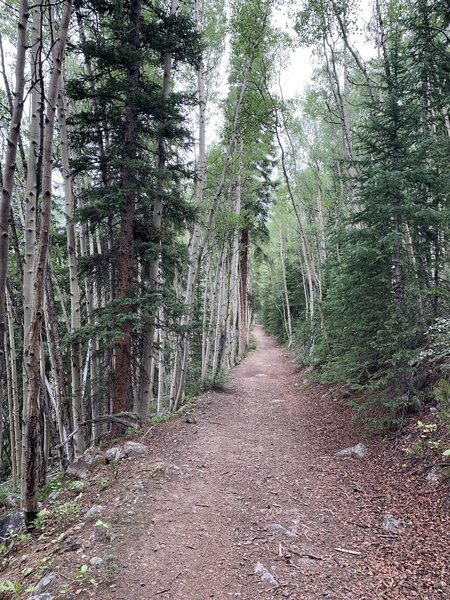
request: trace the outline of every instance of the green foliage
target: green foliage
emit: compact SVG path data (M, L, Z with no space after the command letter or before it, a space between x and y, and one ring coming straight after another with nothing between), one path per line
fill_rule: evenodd
M99 519L99 521L98 519L94 525L94 527L98 527L108 529L112 528L111 527L111 525L107 523L106 523Z
M218 391L222 391L227 389L229 383L230 375L228 369L222 368L214 375L213 371L209 369L201 383L202 391L214 390Z
M450 428L450 384L446 379L441 379L433 390L433 395L439 406L439 410L438 415L441 420Z
M109 487L109 482L108 478L105 477L100 475L97 475L94 479L96 485L101 492Z
M20 593L22 588L21 584L17 582L12 582L11 580L7 580L3 582L0 582L0 593L7 593L12 594L13 597L18 597Z
M249 352L252 352L256 350L257 346L256 340L253 334L252 335L251 333L250 338L248 349Z
M50 478L39 490L38 495L38 499L42 502L46 500L51 493L61 491L64 487L64 473L60 472L55 476Z
M450 140L439 109L429 109L434 102L443 109L443 90L449 93L448 60L444 31L448 23L443 3L403 2L401 10L392 4L378 6L386 39L378 57L365 65L372 92L349 54L345 57L334 41L358 27L354 2L335 3L307 0L297 16L297 27L301 43L314 45L327 64L319 70L300 105L301 121L292 116L292 106L279 100L279 118L289 137L284 149L284 165L298 213L293 215L283 189L279 187L269 226L272 240L259 271L257 286L262 300L260 312L266 330L284 342L288 340L286 302L283 290L283 270L288 292L294 353L303 364L312 364L322 381L345 383L359 395L355 407L369 419L398 424L406 413L421 404L413 383L415 375L436 367L444 372L448 365L450 328L447 317L450 297L448 291L448 260L439 240L448 236L450 223L448 207ZM314 284L314 318L308 313L310 296L305 254L318 276ZM284 270L275 240L288 230ZM338 98L332 82L341 87L344 74L348 75L346 98ZM347 121L336 124L336 115L342 117L342 101L346 100ZM299 217L303 231L300 236L293 229Z

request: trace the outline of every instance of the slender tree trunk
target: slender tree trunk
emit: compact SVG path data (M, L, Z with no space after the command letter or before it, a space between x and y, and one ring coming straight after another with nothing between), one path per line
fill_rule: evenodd
M2 191L0 203L0 443L2 448L3 436L3 386L5 370L5 305L6 283L8 264L9 224L16 166L17 151L23 112L25 84L25 68L27 44L27 27L29 16L29 6L27 0L21 0L19 13L16 65L15 70L15 82L14 99L9 129L7 135L7 145L2 180ZM1 466L1 449L0 451L0 468Z
M9 422L10 432L11 454L12 471L13 485L15 486L20 475L21 461L21 441L20 412L18 382L18 376L15 340L11 298L8 290L6 298L7 306L8 332L9 360L9 391L8 395L9 407Z
M74 221L74 202L72 180L70 169L70 163L67 125L66 121L67 109L63 91L59 97L59 118L61 145L61 157L64 186L66 222L67 250L69 274L70 302L71 328L70 332L72 337L70 348L71 380L72 409L74 430L79 429L79 424L83 420L82 401L82 375L81 342L73 337L79 330L81 326L80 299L80 289L78 277L76 245L76 237ZM83 454L85 444L82 429L74 436L75 448L75 456Z
M283 286L283 290L285 298L286 318L286 327L288 347L290 347L292 340L292 329L291 314L288 290L287 284L286 273L286 269L284 251L284 241L282 232L280 230L280 258L282 273Z
M240 339L240 356L243 357L246 353L248 348L247 343L249 333L248 314L248 257L249 231L246 226L241 232L240 249Z
M164 358L165 342L164 319L164 311L162 307L159 309L158 328L158 338L159 342L158 355L158 384L157 407L157 414L162 414L164 407L164 394L165 372L165 362Z
M207 367L206 350L208 334L209 332L207 328L208 316L208 300L210 292L211 278L211 264L212 262L211 253L208 253L206 275L203 295L202 312L202 332L201 355L201 376L202 382L206 377Z
M59 436L61 445L65 442L65 436L64 431L72 430L73 424L66 377L64 369L61 342L59 333L57 316L54 298L54 294L50 274L48 274L46 285L44 308L46 331L49 357L54 383L56 410L55 410ZM74 451L72 441L65 445L62 450L67 452L67 457L72 458Z
M201 243L201 229L200 216L198 212L202 204L205 184L206 166L206 100L204 74L203 65L197 71L197 81L199 116L199 147L196 188L195 204L197 211L193 229L189 260L189 266L185 294L185 313L182 318L181 323L184 330L179 340L180 361L174 372L174 387L175 391L174 402L175 409L179 408L183 401L189 352L189 327L192 321L192 315L199 269L199 258ZM198 28L199 18L199 1L195 0L194 7L195 18Z
M25 354L28 383L23 437L24 443L22 478L22 501L27 525L31 524L37 513L37 495L40 459L39 454L40 443L39 402L41 389L40 356L40 334L43 316L43 309L51 217L52 201L53 141L56 108L61 78L63 60L71 11L71 0L66 0L63 7L58 39L55 44L54 55L47 96L47 109L43 148L43 171L42 182L43 194L41 206L41 224L34 271L34 294L29 328L25 337Z

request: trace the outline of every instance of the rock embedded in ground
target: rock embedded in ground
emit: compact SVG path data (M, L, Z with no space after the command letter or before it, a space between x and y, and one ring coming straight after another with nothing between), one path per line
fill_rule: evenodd
M87 462L83 459L78 459L69 465L66 471L66 475L72 478L79 479L85 479L89 476L90 472L90 467Z
M281 525L277 523L272 523L268 525L268 529L278 532L288 537L296 537L296 533L292 531L287 529Z
M114 461L118 462L124 458L141 457L147 456L149 452L148 447L144 444L137 442L131 441L127 441L121 446L116 446L109 449L103 454L105 458L107 463Z
M105 452L96 447L92 447L85 452L83 456L84 461L89 465L91 469L95 469L98 465L99 466L106 464Z
M52 503L58 501L61 495L61 490L55 490L48 495L47 500Z
M4 540L8 537L17 533L24 529L25 525L24 515L23 511L17 509L9 512L0 519L0 540Z
M385 531L390 532L395 532L399 529L400 525L400 521L389 514L386 514L383 520L382 526Z
M101 557L92 557L89 561L89 565L96 567L98 567L102 565L104 561Z
M2 505L9 509L17 508L19 505L19 498L13 494L8 494L5 498Z
M270 584L276 586L278 586L278 582L275 578L262 563L258 562L255 567L255 574L259 575L262 581Z
M434 485L444 483L448 483L450 480L450 465L438 466L434 465L430 470L427 475L427 480L429 483Z
M336 453L336 457L342 458L346 458L351 457L359 459L366 457L368 454L368 450L364 444L358 443L357 445L350 447L344 449Z
M117 462L122 458L125 457L121 448L117 446L110 448L106 450L104 455L105 457L106 462L109 463L113 461L113 460Z
M144 444L132 441L126 441L123 446L123 451L126 457L132 457L147 456L149 453L148 447Z
M97 519L104 509L105 508L101 505L93 505L92 507L87 510L84 516L85 520L92 520Z
M197 421L196 420L194 416L190 415L187 415L183 418L183 422L187 424L196 424Z
M38 595L42 593L52 589L53 588L58 578L57 572L49 572L38 582L33 591Z
M49 593L44 593L42 594L34 595L28 598L27 600L53 600L53 596Z

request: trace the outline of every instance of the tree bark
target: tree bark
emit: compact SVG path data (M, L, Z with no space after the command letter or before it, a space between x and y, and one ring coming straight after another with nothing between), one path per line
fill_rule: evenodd
M37 514L37 494L40 462L39 449L41 447L39 426L39 398L42 385L40 367L40 334L43 316L43 307L48 257L48 249L51 218L52 196L53 144L56 107L61 77L63 60L71 12L71 0L66 0L63 6L58 38L55 44L52 68L48 87L46 120L43 147L43 172L42 181L43 195L41 205L41 225L34 270L34 294L29 328L25 337L25 354L28 383L23 439L24 443L22 478L22 502L26 522L29 527Z
M192 314L200 265L199 260L201 241L201 227L199 210L203 202L203 198L206 181L206 109L205 76L203 64L197 71L198 108L199 120L199 148L196 185L195 205L197 212L194 224L190 249L189 264L184 301L185 305L185 312L181 321L183 332L178 340L180 359L174 370L174 385L175 395L172 401L176 410L183 402L185 387L186 375L189 352L189 327L192 321ZM194 17L199 30L199 0L195 0L194 7Z
M67 250L69 274L71 329L72 340L70 346L71 384L73 424L73 429L77 429L83 419L82 402L82 375L81 342L73 337L81 327L80 300L80 289L78 277L75 228L74 223L74 202L69 152L67 125L66 121L67 109L64 94L60 92L59 101L59 118L61 145L61 152L62 170L64 185L66 224ZM75 455L78 456L82 454L85 448L84 437L80 431L74 438L75 446Z
M29 16L29 6L27 0L21 0L19 14L16 63L15 72L15 88L11 119L7 136L7 145L2 180L2 191L0 203L0 444L3 439L3 386L5 370L5 305L6 283L8 264L9 224L16 166L17 151L23 112L25 84L25 67L27 44L27 27Z
M121 186L124 196L120 210L120 230L117 293L117 299L123 303L122 314L129 315L130 309L127 299L132 291L134 245L133 240L133 232L136 204L136 196L135 185L136 169L134 163L137 155L138 131L138 114L135 95L139 87L140 71L139 59L134 58L128 65L127 79L128 87L125 106L123 139L124 147L124 164L122 168ZM115 343L112 400L112 410L113 414L127 411L130 401L129 393L131 384L131 354L132 342L131 338L132 326L129 317L121 326L121 333ZM141 0L134 0L131 5L130 16L131 25L135 32L137 45L139 36L141 7ZM116 436L124 433L124 426L113 422L112 435Z
M142 376L144 380L140 387L141 391L139 401L138 412L142 419L146 419L152 392L148 384L153 366L156 313L154 312L146 326L143 335L146 346L143 350L146 361L143 365ZM155 297L159 290L159 274L161 258L160 248L161 242L161 236L163 201L164 195L160 192L155 196L152 219L152 229L157 250L151 261L149 272L149 290ZM164 183L164 176L167 166L167 141L164 136L160 136L157 141L157 190L162 190ZM173 57L171 52L165 52L163 58L163 73L162 96L164 102L169 98L172 78L172 67ZM170 9L170 14L174 15L179 7L179 0L171 0Z

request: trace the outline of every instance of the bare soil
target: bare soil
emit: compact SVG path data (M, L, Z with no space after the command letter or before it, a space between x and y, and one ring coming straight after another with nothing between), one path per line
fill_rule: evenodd
M47 539L34 545L35 562L52 552L52 567L66 584L66 595L56 593L55 598L81 597L102 600L172 599L177 600L284 598L308 600L323 598L358 600L450 599L449 554L450 529L449 490L441 485L429 485L423 471L405 457L401 439L368 441L369 455L362 459L336 459L335 452L364 440L359 427L332 388L311 383L288 354L256 327L257 350L232 372L232 382L226 391L205 393L188 416L155 426L140 437L149 445L150 457L120 462L113 476L103 468L109 483L103 491L93 484L82 500L88 505L101 504L104 508L100 518L109 529L88 522L78 529L75 523L66 532L75 543L67 550L67 541L55 544ZM105 558L103 565L80 576L80 567L94 556ZM395 531L387 532L381 525L388 514L400 522ZM22 562L18 554L12 561L12 572Z
M192 414L197 423L170 422L153 437L151 447L166 467L166 474L158 480L146 478L144 469L138 475L140 489L123 499L124 505L134 507L132 516L124 509L114 526L121 535L114 553L122 568L113 586L95 596L101 599L167 598L181 600L225 599L234 597L247 600L283 597L310 600L318 598L373 599L450 598L449 562L449 510L442 489L430 489L421 473L416 479L407 474L388 444L369 445L371 455L361 460L335 458L336 451L361 441L361 434L348 409L333 398L333 390L318 385L309 385L288 354L256 327L257 350L232 372L232 385L226 392L205 394ZM386 515L391 515L401 522L396 532L386 532L381 526ZM278 583L270 583L254 570L265 568Z

